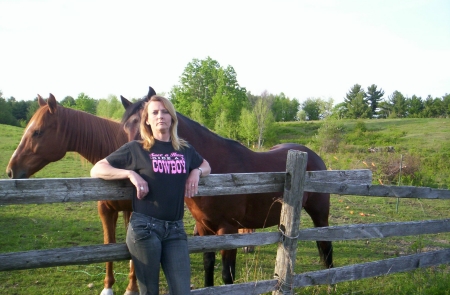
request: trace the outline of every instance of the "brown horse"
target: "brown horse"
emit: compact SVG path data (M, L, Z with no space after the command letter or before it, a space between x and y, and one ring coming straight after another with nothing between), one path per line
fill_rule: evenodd
M323 160L314 152L305 146L291 143L276 145L267 152L256 152L252 151L236 141L224 138L217 135L198 123L178 113L178 134L194 146L199 153L211 164L213 174L268 172L279 172L286 171L287 152L291 149L308 152L307 171L327 170ZM266 193L264 194L230 195L222 196L185 198L185 202L196 221L196 225L199 235L220 235L237 233L239 228L262 228L280 224L281 203L277 201L283 197L281 193ZM330 195L325 193L317 193L305 192L303 199L303 207L310 216L315 226L320 227L328 226ZM126 110L121 122L130 139L139 139L139 126L143 105L154 92L151 87L147 97L137 102L132 103L122 96L122 103ZM235 278L236 250L221 250L222 260L222 278L225 284L232 284ZM214 286L214 276L215 252L204 253L205 286ZM333 267L332 256L332 245L330 241L317 241L320 258L328 269Z
M46 103L38 94L38 100L40 107L33 116L27 126L20 143L11 158L6 171L9 177L15 179L28 178L48 164L60 160L69 151L77 152L92 163L96 163L127 142L127 137L120 123L98 117L84 112L62 107L58 103L51 93ZM116 242L116 225L119 211L123 211L124 220L127 225L132 210L130 201L98 201L98 211L102 222L105 244ZM107 262L104 283L104 288L101 295L113 295L112 286L115 281L112 262ZM130 261L129 283L125 294L130 295L139 293L133 266Z

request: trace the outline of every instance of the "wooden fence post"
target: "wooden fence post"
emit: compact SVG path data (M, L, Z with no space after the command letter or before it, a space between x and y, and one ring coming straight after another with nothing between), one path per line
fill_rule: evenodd
M293 294L293 277L296 258L297 240L299 234L300 218L301 213L307 162L308 155L304 152L289 150L287 157L286 175L279 229L282 233L281 240L278 245L274 276L278 281L276 289L272 295L289 294Z

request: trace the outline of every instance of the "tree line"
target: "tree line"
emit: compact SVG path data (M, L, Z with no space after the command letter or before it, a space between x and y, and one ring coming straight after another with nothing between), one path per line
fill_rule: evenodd
M276 138L274 128L274 122L305 120L318 120L327 118L344 119L372 118L447 117L450 113L450 95L446 94L439 98L433 98L429 95L425 100L414 95L410 98L397 91L385 98L385 92L375 84L370 85L365 91L360 84L355 84L346 94L343 102L333 106L333 99L308 98L301 103L295 98L289 98L282 93L278 94L272 94L265 91L259 95L255 95L247 91L245 87L240 86L237 80L237 75L232 66L223 67L216 61L209 57L203 60L194 59L188 64L180 77L179 84L174 86L167 96L173 103L179 112L189 117L222 136L240 141L250 147L262 147L266 142L271 143ZM90 97L84 93L80 93L76 99L68 95L59 102L63 106L87 112L98 116L120 120L124 111L122 104L116 96L111 95L106 98L96 99ZM37 98L31 101L17 101L13 96L5 100L0 90L0 124L6 124L25 127L28 122L38 107ZM131 98L135 101L140 98Z

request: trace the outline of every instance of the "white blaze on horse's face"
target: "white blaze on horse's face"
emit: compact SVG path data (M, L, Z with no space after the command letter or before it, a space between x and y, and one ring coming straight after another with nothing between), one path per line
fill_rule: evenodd
M11 159L15 158L18 151L24 144L24 140L25 136L29 133L29 130L32 130L34 123L34 121L30 121L27 128L24 133L18 146L11 157Z

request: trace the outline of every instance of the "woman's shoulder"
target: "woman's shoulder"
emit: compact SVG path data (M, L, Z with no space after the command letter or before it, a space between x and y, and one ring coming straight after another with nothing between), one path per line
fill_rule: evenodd
M134 141L130 141L124 144L123 146L131 149L142 148L142 142L139 140L132 140Z

